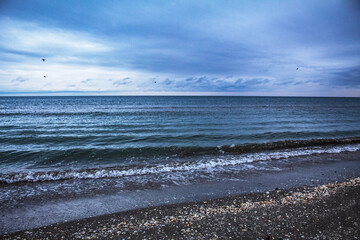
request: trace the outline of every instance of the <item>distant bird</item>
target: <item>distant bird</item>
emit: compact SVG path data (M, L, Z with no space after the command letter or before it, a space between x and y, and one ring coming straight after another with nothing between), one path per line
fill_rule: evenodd
M297 66L296 70L300 69L298 68Z
M43 58L42 60L45 61L47 59Z
M157 81L154 81L154 83L157 83Z
M45 78L46 78L46 76L42 76Z

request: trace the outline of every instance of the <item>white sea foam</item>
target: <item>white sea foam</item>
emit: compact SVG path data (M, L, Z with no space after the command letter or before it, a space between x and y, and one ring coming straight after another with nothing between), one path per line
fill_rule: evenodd
M204 171L209 172L215 171L219 168L223 168L228 166L261 161L267 161L292 158L293 157L306 156L316 154L350 152L352 152L360 150L360 144L355 145L335 146L330 148L324 147L299 148L290 150L255 153L235 155L225 155L214 157L203 158L202 160L192 161L185 163L177 163L161 164L153 166L132 168L128 169L117 169L111 168L79 170L61 171L39 172L32 171L24 173L6 174L0 176L0 182L6 183L27 182L50 181L73 179L88 179L111 178L152 174L158 174L174 172Z

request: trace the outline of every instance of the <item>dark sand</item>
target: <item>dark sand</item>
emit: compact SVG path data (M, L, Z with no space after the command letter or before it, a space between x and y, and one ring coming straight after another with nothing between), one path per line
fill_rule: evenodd
M278 190L262 193L253 193L207 201L152 207L107 215L58 224L40 228L3 235L1 239L151 239L360 239L360 207L359 203L360 195L360 178L354 178L341 183L335 183L313 187L306 187Z

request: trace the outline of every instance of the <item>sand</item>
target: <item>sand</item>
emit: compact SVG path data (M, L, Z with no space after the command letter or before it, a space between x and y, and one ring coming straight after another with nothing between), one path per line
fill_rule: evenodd
M269 192L245 194L233 197L229 197L208 201L168 205L135 210L68 222L56 224L50 226L3 235L1 239L151 239L311 239L360 239L360 206L358 200L360 196L360 178L353 178L343 182L323 185L279 190L275 189Z

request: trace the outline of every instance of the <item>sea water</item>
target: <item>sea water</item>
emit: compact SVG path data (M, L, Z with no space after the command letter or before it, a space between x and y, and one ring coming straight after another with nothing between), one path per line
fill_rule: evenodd
M271 173L275 176L285 174L295 167L312 164L314 168L346 159L359 160L360 140L360 98L245 97L149 97L131 96L123 97L108 97L0 97L0 211L10 213L19 207L27 209L31 206L38 206L53 202L87 200L96 197L109 200L114 196L132 196L133 202L140 201L136 197L149 192L156 192L156 196L167 191L167 196L187 200L196 199L196 195L178 197L173 189L205 189L210 196L213 191L218 196L227 193L220 190L230 182L242 183L235 186L249 185L249 178Z

